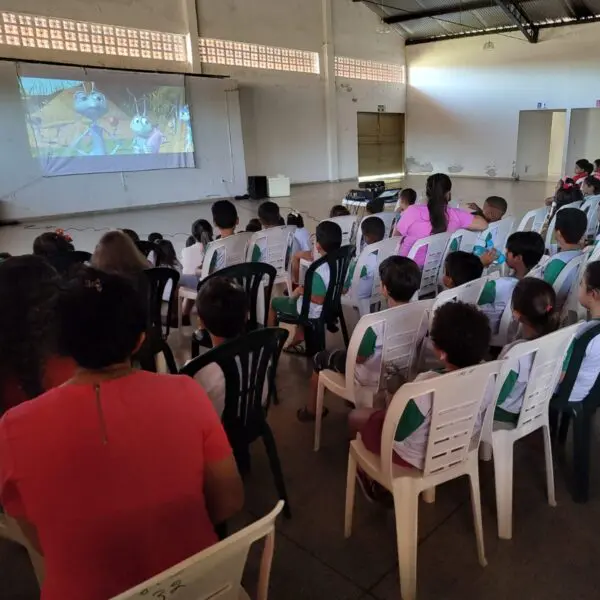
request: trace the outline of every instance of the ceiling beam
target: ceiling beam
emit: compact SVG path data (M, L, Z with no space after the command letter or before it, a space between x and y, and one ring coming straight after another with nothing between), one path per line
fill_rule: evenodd
M519 3L513 0L494 0L496 5L500 7L514 24L516 25L530 43L537 43L539 35L539 27L534 24L525 12Z
M572 16L578 19L586 18L590 17L594 15L594 13L589 7L584 0L561 0L566 9L570 14Z
M432 18L448 14L482 9L490 7L490 1L474 0L452 6L448 6L440 8L428 9L420 11L409 11L386 17L383 19L385 23L390 24L401 23L426 18Z

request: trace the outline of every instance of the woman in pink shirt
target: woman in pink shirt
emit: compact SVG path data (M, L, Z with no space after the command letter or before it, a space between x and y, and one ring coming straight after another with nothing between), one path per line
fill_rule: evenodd
M468 211L447 206L451 199L451 180L447 175L439 173L429 177L426 186L427 205L421 205L413 204L404 211L396 227L397 234L402 237L399 249L400 256L407 256L415 242L423 238L439 233L452 233L460 229L466 229L474 231L483 231L488 227L488 223L483 217L472 214ZM425 262L426 249L424 248L416 254L415 261L421 268Z

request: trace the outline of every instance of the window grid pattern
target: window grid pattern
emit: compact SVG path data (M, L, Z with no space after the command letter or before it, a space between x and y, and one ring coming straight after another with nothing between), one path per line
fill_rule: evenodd
M199 42L200 56L203 63L274 70L316 74L320 74L319 55L315 52L268 46L243 42L205 38L201 38Z
M63 19L23 14L3 11L0 23L0 44L5 45L31 48L66 51L148 59L182 62L187 61L186 39L183 35L106 25Z
M404 67L399 65L368 60L357 59L339 56L335 56L335 75L339 77L389 83L405 83Z

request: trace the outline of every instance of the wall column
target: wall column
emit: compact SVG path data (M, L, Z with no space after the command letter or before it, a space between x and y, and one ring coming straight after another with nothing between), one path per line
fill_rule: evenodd
M326 126L328 177L329 181L339 181L339 175L337 107L335 72L335 55L332 10L332 0L322 0L323 46L321 65L322 78L324 87Z

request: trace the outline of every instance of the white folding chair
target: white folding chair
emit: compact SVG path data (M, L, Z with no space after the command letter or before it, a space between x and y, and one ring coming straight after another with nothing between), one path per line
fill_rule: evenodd
M173 598L180 600L218 599L223 600L249 600L250 598L240 584L250 547L257 541L265 537L256 596L257 600L266 600L268 596L269 579L274 551L275 520L283 508L284 502L280 500L271 513L240 531L139 585L113 598L112 600L144 600L148 598Z
M387 258L395 254L398 241L394 238L388 238L379 242L366 246L362 251L358 257L352 281L348 292L342 296L342 304L357 309L360 315L363 316L370 313L373 305L382 301L381 288L381 284L379 274L379 265ZM372 254L376 254L376 265L373 280L370 298L360 298L361 279L360 275L363 268L367 263Z
M373 406L373 396L377 391L376 387L359 386L355 381L355 372L359 347L368 328L382 330L383 344L381 355L380 377L384 367L393 365L395 371L404 372L408 380L414 377L419 347L427 331L427 325L433 300L426 300L395 307L362 317L353 332L347 352L345 375L326 370L319 372L316 413L314 450L318 451L320 447L322 416L325 388L357 406L368 407Z
M556 217L559 211L568 208L580 208L583 202L576 201L563 206L557 210L549 224L546 235L545 241L545 245L547 249L551 251L551 253L555 253L554 243L553 240L555 233Z
M581 210L586 213L588 224L586 232L586 238L591 237L595 237L596 235L599 223L599 216L598 211L600 203L600 195L595 195L587 198L581 206Z
M338 224L342 231L342 246L354 243L357 230L357 219L356 215L345 215L347 216L331 217L333 218L324 219L324 221L330 221Z
M534 231L540 233L547 218L550 208L545 206L541 208L528 211L521 220L516 230L517 231Z
M397 212L383 212L372 215L368 215L362 218L356 229L356 255L360 254L363 242L362 225L365 220L374 217L380 218L383 222L385 226L385 238L391 237L395 226L400 216Z
M419 296L422 296L433 293L437 293L439 269L444 267L441 262L447 248L450 237L449 233L439 233L422 239L415 242L409 252L408 257L414 260L419 250L426 248L426 255L422 270L422 275Z
M549 403L559 382L563 363L571 343L578 329L578 325L573 325L537 339L515 345L507 354L496 382L495 396L496 400L507 377L521 358L533 353L535 354L517 425L512 427L505 423L494 426L494 411L492 407L486 416L482 438L482 443L491 444L493 450L498 524L498 536L503 539L512 539L513 471L513 447L515 442L543 427L548 501L551 507L556 505L549 421Z
M368 451L359 437L350 443L347 481L345 515L345 537L351 536L357 470L359 466L367 475L392 492L394 501L401 594L402 600L415 600L417 584L418 500L419 493L425 492L425 499L431 499L436 486L465 475L470 478L471 498L479 564L486 566L481 509L478 461L478 449L480 434L476 427L484 402L489 396L501 363L496 361L453 372L439 377L402 386L395 395L387 411L384 422L379 456ZM396 431L402 415L410 400L425 395L432 395L431 422L423 471L403 468L393 463L393 446Z
M289 284L288 266L290 261L294 238L295 227L291 226L278 226L253 233L249 241L246 258L247 263L252 261L252 252L255 245L265 248L265 258L264 262L271 265L277 269L277 275L275 281L275 285L282 283Z
M41 588L45 577L45 570L44 559L33 547L29 541L22 532L17 522L13 518L6 514L0 512L0 537L10 540L24 547L27 551L34 570L39 587Z

